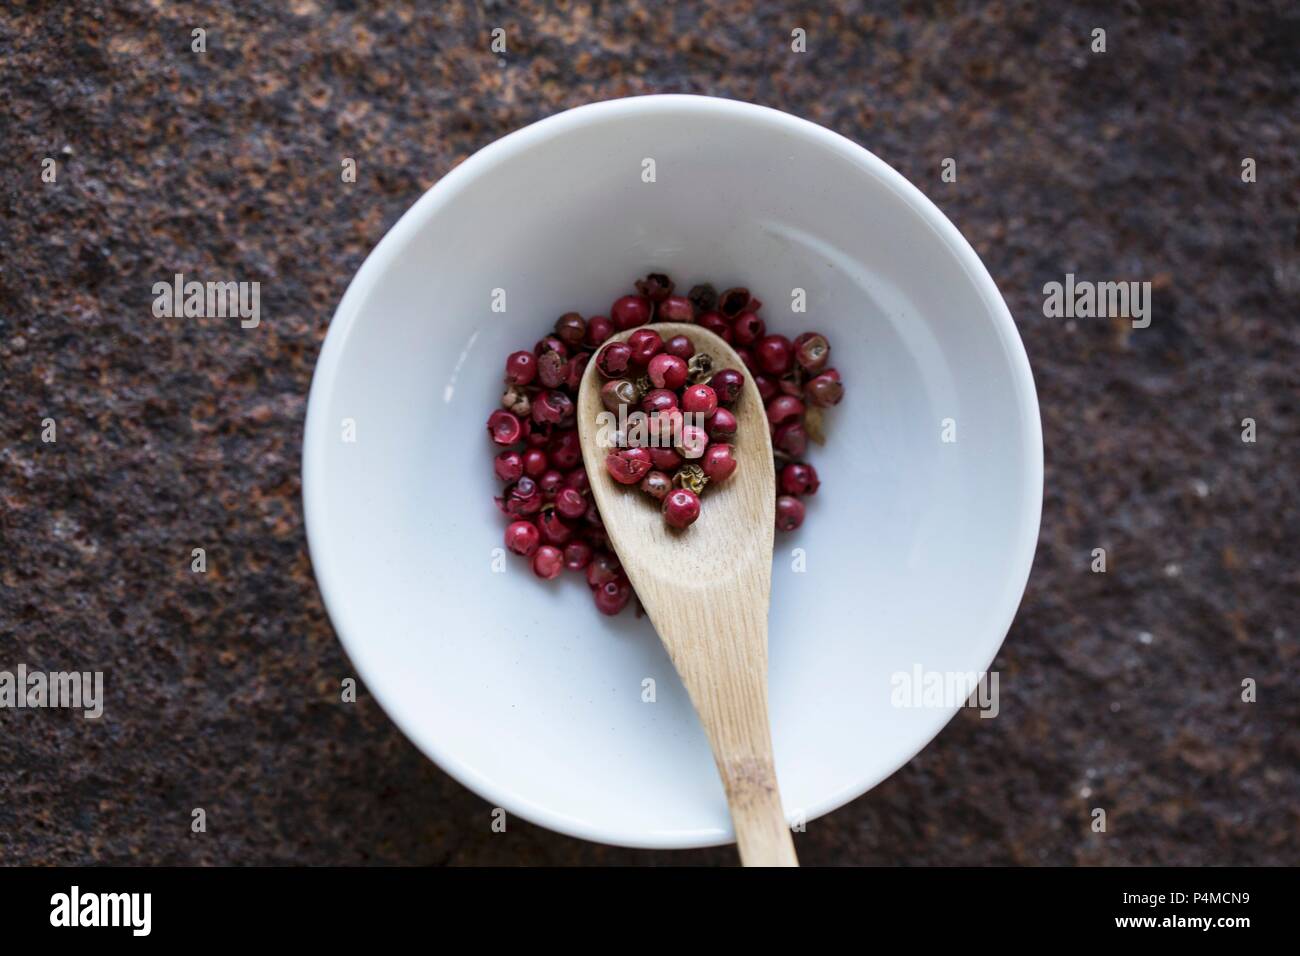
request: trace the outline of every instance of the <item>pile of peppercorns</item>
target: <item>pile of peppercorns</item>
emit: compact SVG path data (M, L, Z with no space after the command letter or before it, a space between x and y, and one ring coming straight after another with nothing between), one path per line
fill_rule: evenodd
M699 492L710 481L724 481L738 467L733 445L737 421L728 407L739 395L745 376L737 369L713 370L711 357L696 351L688 336L674 336L665 341L652 329L638 330L624 342L600 348L613 333L659 321L697 323L732 344L752 376L767 410L777 468L776 528L787 532L800 526L806 514L802 498L815 493L820 484L814 467L803 461L809 439L823 441L822 410L839 403L844 391L838 372L829 366L830 346L824 336L809 332L793 340L769 334L759 313L762 303L742 287L718 293L711 285L696 285L686 296L674 295L674 282L664 274L651 274L636 282L637 293L616 299L608 317L565 313L531 351L516 351L506 359L502 408L490 414L487 427L492 441L501 448L493 463L497 477L507 484L495 501L510 521L504 536L507 549L530 559L535 575L549 580L567 569L584 572L599 611L613 615L624 608L632 596L631 587L609 545L584 467L575 420L577 394L586 365L598 350L598 368L605 380L600 398L608 411L635 404L652 419L679 425L672 410L702 415L704 426L680 425L673 445L612 448L605 467L622 484L636 484L659 501L669 526L686 528L699 516Z

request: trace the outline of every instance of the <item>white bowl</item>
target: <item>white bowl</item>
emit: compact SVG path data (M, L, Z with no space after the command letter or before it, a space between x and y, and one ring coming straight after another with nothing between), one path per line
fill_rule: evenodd
M599 615L579 574L543 583L514 555L493 572L503 533L484 422L499 400L504 356L534 344L566 310L600 315L644 273L665 270L684 289L700 281L747 286L762 299L772 332L824 331L846 384L846 399L830 414L830 441L809 453L823 480L801 530L777 537L770 625L770 708L782 799L791 819L813 819L864 793L915 755L958 709L896 707L891 677L914 670L976 672L987 669L1014 617L1034 554L1042 495L1042 446L1036 395L1023 346L998 290L968 242L920 192L870 152L826 129L777 111L722 99L672 95L624 99L577 108L534 124L484 148L431 188L386 235L356 274L332 321L311 388L304 447L304 501L311 556L329 615L361 679L404 733L442 768L497 807L563 833L608 843L661 848L709 846L733 839L726 803L703 733L651 626L628 610L614 620ZM807 314L791 314L793 289L807 290ZM942 420L954 420L957 441L942 441ZM492 311L495 289L506 291L506 312ZM644 680L655 680L656 702L643 702ZM355 422L355 441L344 441L344 418ZM654 159L654 182L644 182L645 159ZM792 570L800 549L807 572Z

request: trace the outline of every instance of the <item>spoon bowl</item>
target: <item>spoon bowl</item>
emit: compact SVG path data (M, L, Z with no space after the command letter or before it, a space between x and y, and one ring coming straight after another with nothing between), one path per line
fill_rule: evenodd
M740 465L727 481L709 484L701 496L701 516L683 533L666 525L652 499L616 482L603 465L605 451L597 440L596 416L604 410L599 391L604 381L593 360L586 367L577 405L577 418L587 473L604 523L622 560L622 544L636 545L635 572L684 590L709 589L721 581L733 581L736 570L760 556L769 568L774 536L775 480L771 441L764 405L756 386L737 353L719 336L695 324L661 322L648 326L666 339L681 334L691 339L697 350L713 356L715 371L732 367L746 376L741 394L730 409L737 418L736 456ZM635 329L614 334L607 342L624 342ZM635 538L619 542L630 533Z

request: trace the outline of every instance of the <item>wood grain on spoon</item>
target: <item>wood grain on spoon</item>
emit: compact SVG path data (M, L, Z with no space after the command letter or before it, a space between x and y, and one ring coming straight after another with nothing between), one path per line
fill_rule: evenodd
M577 419L586 469L610 542L678 671L706 731L727 796L742 861L747 866L797 865L792 839L781 806L772 753L767 704L767 628L774 529L775 476L768 424L759 391L738 356L721 338L694 324L657 323L649 326L665 339L682 334L714 358L714 369L734 368L745 373L744 389L732 409L737 418L736 449L739 466L727 481L707 485L702 494L700 518L684 532L667 527L656 502L634 486L618 485L603 464L608 448L600 445L597 417L604 410L599 393L603 381L593 360L587 364L578 399ZM613 336L609 341L625 341L631 330Z

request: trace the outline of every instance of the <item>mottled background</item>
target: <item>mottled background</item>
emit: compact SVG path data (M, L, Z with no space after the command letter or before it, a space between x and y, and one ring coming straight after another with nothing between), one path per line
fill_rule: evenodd
M107 670L108 717L93 723L60 711L0 711L0 863L731 863L733 849L661 854L588 845L516 821L506 836L489 833L489 807L420 756L365 693L355 706L338 704L338 681L351 671L322 609L303 541L298 457L309 378L332 311L360 261L411 202L461 160L503 134L578 103L662 90L710 93L771 105L817 121L864 144L924 189L972 241L1008 299L1036 372L1046 439L1046 496L1039 553L1021 612L1000 655L1002 716L987 721L965 711L916 759L873 792L812 825L797 843L805 864L1296 863L1300 855L1297 653L1297 426L1300 14L1292 3L988 4L569 3L383 4L302 0L286 3L6 3L0 15L0 151L0 435L0 665ZM153 320L150 286L176 272L261 281L263 326L251 335L227 320ZM1041 286L1068 271L1096 280L1149 279L1156 289L1152 327L1043 318ZM209 574L189 572L190 548L208 547ZM508 32L504 63L487 49L495 26ZM1109 549L1109 573L1089 573L1094 547ZM1091 807L1108 809L1108 833L1089 831ZM190 808L207 809L208 833L190 833ZM359 160L358 182L339 182L343 156ZM1088 52L1092 28L1107 29L1107 54ZM790 53L792 28L807 30L809 53ZM207 29L207 53L191 53L191 28ZM58 443L41 443L40 421L57 419ZM1258 183L1241 182L1242 157L1258 161ZM958 182L940 182L940 161L958 160ZM1240 701L1242 678L1258 681L1258 703ZM57 159L57 183L40 181L42 158ZM1242 418L1258 422L1258 442L1241 442Z

